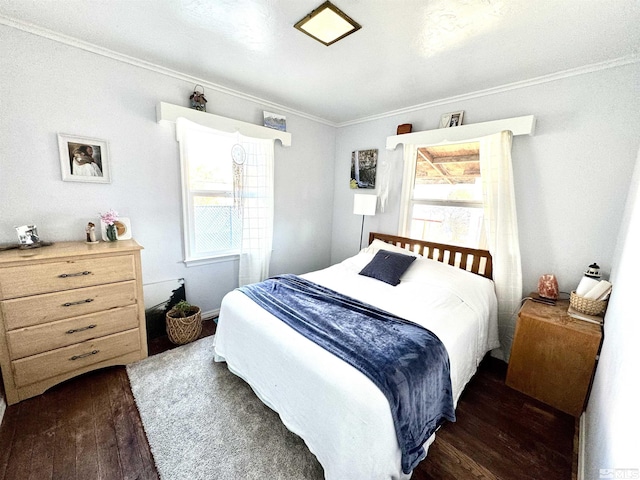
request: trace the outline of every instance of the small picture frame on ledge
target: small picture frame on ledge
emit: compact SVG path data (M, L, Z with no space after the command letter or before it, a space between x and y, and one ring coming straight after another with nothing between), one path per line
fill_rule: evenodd
M124 217L120 217L114 222L116 229L117 240L126 240L132 238L131 227L131 223L129 218ZM101 220L101 225L102 241L109 241L106 230L107 226L105 222Z
M281 131L286 132L286 117L272 112L263 111L263 126Z
M442 115L440 121L439 128L445 128L454 127L462 125L464 111L459 111L457 112L453 112Z

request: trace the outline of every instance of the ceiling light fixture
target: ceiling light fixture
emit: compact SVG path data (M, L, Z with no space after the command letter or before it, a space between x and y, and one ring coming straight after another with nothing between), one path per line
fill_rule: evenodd
M360 29L361 26L329 1L327 1L314 10L293 26L308 35L327 46L332 44L354 32Z

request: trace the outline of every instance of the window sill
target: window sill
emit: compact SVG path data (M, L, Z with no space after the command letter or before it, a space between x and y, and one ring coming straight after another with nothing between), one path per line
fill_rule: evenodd
M232 253L211 257L200 258L192 259L185 259L183 262L186 267L192 267L231 261L236 261L240 258L238 253Z

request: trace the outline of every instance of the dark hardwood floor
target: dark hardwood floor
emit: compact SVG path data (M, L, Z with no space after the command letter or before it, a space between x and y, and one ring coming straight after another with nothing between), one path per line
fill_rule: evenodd
M492 358L486 358L477 373L462 394L456 410L457 422L443 425L430 448L427 459L420 464L414 472L412 480L484 479L568 480L572 478L575 418L505 386L506 363Z
M12 480L43 479L79 480L159 479L131 391L124 367L113 367L83 375L52 388L42 395L8 407L0 428L0 479ZM427 458L414 471L413 480L481 479L486 480L570 480L572 476L574 425L573 418L511 389L504 384L506 364L490 358L483 362L478 373L467 387L458 404L457 422L444 425L440 430ZM149 354L153 355L174 347L165 336L149 342ZM202 336L214 334L214 321L205 321Z

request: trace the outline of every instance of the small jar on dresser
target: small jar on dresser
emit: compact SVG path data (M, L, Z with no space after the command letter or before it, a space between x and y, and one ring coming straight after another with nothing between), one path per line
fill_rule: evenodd
M133 240L89 244L82 242L59 242L49 246L27 250L11 250L0 252L0 363L8 405L40 394L52 386L73 377L102 367L127 364L147 357L147 345L143 298L140 255L141 246Z

